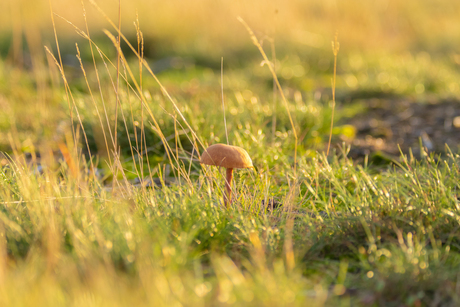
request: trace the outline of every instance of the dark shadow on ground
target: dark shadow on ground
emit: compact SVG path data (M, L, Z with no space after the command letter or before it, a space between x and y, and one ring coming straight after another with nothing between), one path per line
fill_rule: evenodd
M408 153L411 149L415 156L420 154L420 143L429 152L445 152L446 143L454 153L460 149L460 101L452 100L446 100L429 103L421 103L402 98L396 99L386 99L370 99L365 101L365 111L361 114L345 121L356 128L356 137L351 141L352 149L349 155L357 157L363 156L375 152L382 152L390 155L399 156L400 152L399 147L403 153Z

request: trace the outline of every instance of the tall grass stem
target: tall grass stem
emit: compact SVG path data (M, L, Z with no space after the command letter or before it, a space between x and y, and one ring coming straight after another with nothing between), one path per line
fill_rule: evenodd
M330 146L331 144L333 125L334 119L334 115L336 102L335 98L336 78L337 60L337 56L339 49L340 46L338 40L337 42L338 35L337 31L334 37L334 41L332 43L332 48L334 56L334 60L333 77L331 81L332 85L332 108L331 121L329 138L326 155L329 155Z
M227 127L225 111L224 94L223 77L223 56L221 59L221 89L222 105L224 120L224 124L226 136L227 144L228 146L229 144L228 132Z

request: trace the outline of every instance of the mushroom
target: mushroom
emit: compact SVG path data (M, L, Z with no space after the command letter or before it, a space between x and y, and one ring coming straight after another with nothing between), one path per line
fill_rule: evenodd
M231 183L233 175L233 168L253 168L252 160L249 155L244 149L240 147L222 144L215 144L208 147L203 154L199 163L203 164L223 167L226 168L226 194L224 194L224 204L228 207L231 202Z

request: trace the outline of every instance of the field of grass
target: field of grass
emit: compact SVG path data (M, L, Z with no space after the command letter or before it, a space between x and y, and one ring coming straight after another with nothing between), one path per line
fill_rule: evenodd
M444 150L431 149L429 132L417 131L421 143L414 147L406 141L397 157L357 140L363 130L353 119L367 117L373 106L409 103L414 106L441 105L447 101L454 110L440 124L451 135L460 130L460 116L454 115L460 104L460 1L409 0L341 1L185 1L42 1L0 1L0 195L0 306L460 306L460 144L449 140ZM255 170L235 170L231 207L224 208L224 170L199 164L200 156L208 145L226 142L246 149L254 162ZM336 35L340 46L335 67L331 43ZM386 138L370 135L362 139L369 143L386 142ZM123 38L118 49L119 27Z

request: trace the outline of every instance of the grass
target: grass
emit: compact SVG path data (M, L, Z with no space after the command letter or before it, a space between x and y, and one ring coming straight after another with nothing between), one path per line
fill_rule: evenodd
M190 186L186 184L147 190L128 186L111 190L104 187L90 173L79 179L73 178L63 162L58 172L47 171L38 176L32 167L13 162L3 169L1 179L3 250L2 280L2 304L14 306L30 304L54 306L87 304L104 305L135 303L140 305L159 304L209 305L231 303L242 305L318 304L387 305L402 302L408 305L429 304L437 301L454 305L458 303L457 268L459 263L458 208L459 156L452 154L440 159L428 157L422 161L408 158L402 164L378 173L369 168L355 165L343 154L329 160L323 154L313 159L303 158L298 166L299 177L296 186L287 187L293 169L285 168L287 178L281 178L270 172L261 172L255 176L247 172L238 172L235 202L230 210L223 209L221 202L221 176L200 174ZM283 203L280 208L271 211L261 205L263 200L271 197ZM290 249L294 255L293 263L288 262Z
M226 7L258 30L248 35L243 25L222 15L220 5L204 0L195 5L186 4L177 9L167 4L158 4L164 16L157 20L145 14L151 8L139 1L138 30L122 30L137 52L146 55L145 63L123 41L118 69L116 36L120 23L111 28L108 19L118 20L118 6L101 1L107 20L87 3L88 25L71 13L80 3L71 3L67 9L52 3L53 10L69 19L79 30L89 28L93 44L72 37L73 27L55 16L55 28L31 18L49 12L39 4L34 14L25 7L11 6L12 11L28 17L23 21L10 17L15 35L23 30L27 46L22 55L0 50L0 130L0 306L221 306L458 306L460 299L458 268L460 264L459 209L460 156L456 150L448 148L443 153L428 153L422 146L418 157L404 151L399 158L378 160L378 153L355 161L348 155L355 130L346 120L362 112L367 100L396 97L431 103L444 99L458 99L459 91L455 46L456 24L448 38L442 25L452 19L457 4L453 1L432 8L433 1L424 0L426 8L419 7L415 1L359 6L360 18L356 19L356 6L331 6L294 1L275 12L270 3L238 4ZM231 144L246 148L257 170L235 170L233 204L228 210L223 207L224 179L222 170L198 164L199 154L207 144L226 143L226 131ZM57 30L64 66L56 52L41 51L29 30L33 24L44 28L44 41L51 31ZM392 16L427 20L414 29L401 21L391 24L401 32L385 28L389 17L378 17L382 9ZM341 46L336 68L333 50L324 44L325 33L334 34L334 25L346 30L338 33ZM296 21L308 24L299 12L311 12L313 33L289 27ZM196 42L188 23L203 30L202 14L212 26ZM270 14L291 20L272 27ZM103 37L91 28L103 25L112 31ZM251 44L251 38L263 38L261 28L274 35ZM271 41L277 47L275 65L268 64L272 57ZM67 55L75 52L73 39L78 42L80 60ZM133 15L133 7L123 5L125 17ZM11 45L18 46L17 36L11 35ZM225 55L222 81L221 76L221 56ZM444 14L443 22L433 22L439 14ZM142 33L151 26L164 27ZM223 97L226 119L224 123L222 105Z

